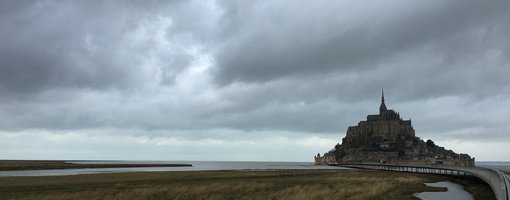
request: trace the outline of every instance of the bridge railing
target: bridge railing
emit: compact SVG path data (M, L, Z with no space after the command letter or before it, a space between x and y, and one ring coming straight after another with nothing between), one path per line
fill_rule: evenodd
M510 176L510 166L506 165L476 165L477 167L481 167L491 169L500 171L506 174L509 174Z
M354 168L373 169L393 171L437 174L462 176L463 175L472 175L477 177L481 179L490 185L494 192L497 200L510 200L510 175L502 173L504 171L497 170L490 168L486 168L478 166L474 167L451 166L437 165L418 166L410 165L388 164L376 163L343 163L335 165L337 166L349 167Z
M462 168L461 169L457 168L451 168L438 165L417 166L409 165L388 164L374 163L343 163L341 164L336 164L336 166L348 167L355 168L372 169L390 171L410 172L419 173L439 174L446 175L457 175L461 176L466 175L470 175L470 173Z

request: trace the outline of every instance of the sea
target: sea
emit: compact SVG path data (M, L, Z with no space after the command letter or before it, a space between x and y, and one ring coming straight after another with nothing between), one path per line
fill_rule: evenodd
M347 168L328 166L319 166L315 165L311 162L269 162L247 161L108 161L103 160L99 161L66 161L70 163L85 164L176 164L183 163L192 164L192 167L146 167L124 168L95 168L73 169L32 170L6 171L0 171L0 177L17 176L60 176L86 174L109 173L138 172L150 172L173 171L199 171L222 170L280 170L284 169L299 170L322 169L332 169L336 170L349 169ZM491 167L496 166L510 169L510 161L482 161L474 163L476 166L485 167Z
M73 169L32 170L6 171L0 171L0 177L17 176L59 176L72 175L87 174L110 173L137 172L151 172L174 171L200 171L223 170L278 170L287 169L298 170L321 169L332 169L336 170L347 169L347 168L328 166L319 166L315 165L311 162L259 162L243 161L245 162L237 161L68 161L66 162L80 164L177 164L181 163L192 164L192 167L144 167L122 168L95 168Z
M495 166L493 165L498 166L510 166L510 161L476 161L475 164L477 166Z

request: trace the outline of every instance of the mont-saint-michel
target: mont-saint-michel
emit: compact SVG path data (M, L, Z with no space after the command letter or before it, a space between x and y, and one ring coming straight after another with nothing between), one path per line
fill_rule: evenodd
M357 126L349 126L346 135L342 140L342 144L338 143L334 148L322 155L318 154L314 157L315 165L321 165L343 163L387 163L398 164L421 165L441 165L464 166L474 166L475 158L471 158L471 155L461 153L459 154L436 145L432 140L423 141L421 138L416 136L411 120L403 120L399 113L386 107L383 90L381 97L381 103L379 107L379 114L372 115L368 115L365 120L359 122Z
M434 199L417 194L442 196L435 199L451 199L447 194L465 200L459 193L471 193L474 199L510 200L510 27L510 1L453 0L395 1L319 0L308 1L232 0L122 1L2 0L0 8L0 200L66 200L70 199L119 200L163 199L242 200L343 200ZM466 189L461 191L446 190L450 186ZM382 87L385 96L380 103Z

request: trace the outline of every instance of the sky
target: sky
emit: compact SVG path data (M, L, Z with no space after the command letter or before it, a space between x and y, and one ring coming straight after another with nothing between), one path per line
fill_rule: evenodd
M132 1L90 1L26 0L28 1L0 1L0 159L106 159L129 160L209 160L252 161L313 161L314 155L328 151L344 137L348 126L355 125L369 114L377 114L383 87L387 108L397 110L404 119L411 119L417 136L460 153L467 153L479 160L510 160L510 11L510 1L446 0L413 1L397 0L363 2L358 0L270 1L249 0L231 1L216 0Z

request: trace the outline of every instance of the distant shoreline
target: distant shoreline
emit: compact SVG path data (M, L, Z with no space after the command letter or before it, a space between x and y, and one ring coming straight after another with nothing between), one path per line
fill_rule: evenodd
M164 164L89 164L69 163L68 161L56 160L0 160L0 171L6 171L29 170L35 170L58 169L73 169L96 168L124 168L147 167L191 167L194 165L186 163Z

